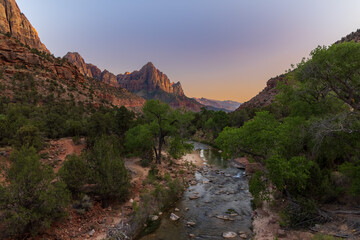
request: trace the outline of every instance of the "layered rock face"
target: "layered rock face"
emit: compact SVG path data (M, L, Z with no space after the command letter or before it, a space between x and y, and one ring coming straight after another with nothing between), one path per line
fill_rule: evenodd
M138 71L118 75L117 78L119 85L138 95L147 99L157 99L167 103L174 108L183 108L194 111L200 111L201 107L205 106L192 99L191 99L186 96L185 95L180 82L172 83L168 77L154 66L150 61Z
M49 51L41 41L36 31L25 16L20 10L15 0L0 0L0 32L5 34L10 33L12 37L14 37L24 44L30 46L30 48L35 48L41 51L46 51L44 52L50 53Z
M5 89L0 92L0 96L4 96L13 99L16 94L25 90L20 89L23 83L15 81L24 81L23 78L33 78L33 91L43 97L51 95L57 99L62 99L68 101L72 100L79 102L96 106L103 104L109 106L124 106L134 110L139 110L146 101L142 98L137 96L122 88L114 87L91 78L87 78L81 74L77 67L70 63L54 57L50 55L45 56L41 54L34 52L20 44L14 39L0 33L0 63L2 76L0 79L0 83ZM13 84L14 80L16 84Z
M194 100L187 97L185 95L180 82L174 83L163 73L159 70L150 62L143 66L139 71L129 72L115 76L115 75L107 70L102 71L97 67L91 64L86 63L79 53L73 53L69 52L63 57L78 68L82 75L93 78L114 87L122 87L135 94L146 99L157 99L167 103L174 108L184 108L195 111L199 111L203 105Z
M2 66L1 73L2 77L0 81L5 90L0 92L0 96L6 96L12 99L16 93L22 92L20 83L10 85L11 82L21 80L23 77L33 79L33 90L41 96L51 96L60 99L96 105L104 104L110 106L124 106L135 109L141 108L145 101L144 99L137 96L122 88L115 88L100 82L92 78L93 75L99 76L96 68L86 65L82 57L77 53L67 55L68 62L58 58L53 57L45 46L40 40L36 31L25 16L20 10L15 0L0 0L0 66ZM39 50L41 52L32 51L31 48ZM115 75L111 78L116 80ZM45 51L47 54L40 53Z
M68 52L63 58L67 59L70 63L74 64L79 70L81 74L87 77L94 78L100 81L108 84L115 87L119 87L119 85L117 81L117 77L112 73L107 70L102 71L96 66L92 64L85 63L85 61L79 53L75 52Z
M69 52L63 57L65 58L71 63L75 65L77 67L81 74L88 77L93 77L93 75L91 69L89 68L88 67L84 60L79 53L75 52Z
M102 73L100 69L96 66L92 64L86 64L87 69L89 69L93 78L100 80L101 78L101 73Z
M100 81L115 87L118 87L119 85L117 81L117 77L112 73L105 69L105 70L101 73L99 81L100 79Z
M136 93L143 92L150 93L159 90L169 93L178 95L183 97L184 93L180 83L171 83L169 79L165 74L160 71L150 62L149 62L138 71L135 71L130 74L121 74L117 76L118 82L121 86L127 89L132 92Z

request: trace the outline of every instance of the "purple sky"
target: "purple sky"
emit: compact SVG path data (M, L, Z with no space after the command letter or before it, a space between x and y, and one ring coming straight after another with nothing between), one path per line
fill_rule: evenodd
M150 60L155 66L168 75L173 82L180 81L186 94L191 97L203 97L222 100L246 101L263 89L268 79L283 73L293 63L297 63L318 45L328 45L360 27L360 0L304 0L298 1L282 0L112 0L17 0L19 7L37 30L43 43L57 56L63 56L69 51L77 51L83 56L86 62L93 63L103 70L107 69L116 74L139 69Z

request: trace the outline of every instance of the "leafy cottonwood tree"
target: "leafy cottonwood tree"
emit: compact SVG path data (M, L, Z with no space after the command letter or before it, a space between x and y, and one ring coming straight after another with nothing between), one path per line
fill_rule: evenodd
M175 114L173 114L173 111L168 104L160 102L159 100L150 100L145 103L143 109L144 115L146 120L150 123L149 125L154 135L157 140L157 149L154 145L154 150L156 158L156 161L159 165L161 162L163 145L165 142L165 137L173 134L176 130L176 124L178 120L175 118Z
M171 109L168 104L160 102L159 100L148 100L143 107L144 119L145 124L141 124L129 130L126 137L126 147L138 155L142 152L142 156L146 155L149 156L150 145L155 155L156 163L160 164L161 163L163 147L167 140L171 146L171 151L168 152L174 157L178 157L184 153L188 147L184 139L187 135L187 129L190 125L193 115L186 112Z

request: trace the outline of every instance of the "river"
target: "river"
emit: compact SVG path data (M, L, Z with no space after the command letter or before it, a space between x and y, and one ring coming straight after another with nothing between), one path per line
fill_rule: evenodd
M220 153L207 145L196 142L193 142L195 148L199 153L203 160L205 165L203 169L195 173L195 182L186 189L182 198L167 212L163 214L159 228L154 232L139 239L142 240L174 240L197 239L223 239L222 234L228 231L239 233L240 231L246 233L250 240L251 230L251 215L252 211L250 202L251 196L248 189L248 180L244 175L244 171L237 168L227 161L223 160ZM181 218L175 222L169 219L172 212ZM198 198L192 200L189 198Z

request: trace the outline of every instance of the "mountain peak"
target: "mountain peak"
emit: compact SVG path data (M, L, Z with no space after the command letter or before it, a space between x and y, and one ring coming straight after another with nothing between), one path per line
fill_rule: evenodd
M157 69L152 62L149 62L143 66L140 71L143 71L141 72L148 70L152 71L156 71Z
M63 57L66 59L71 63L77 67L81 74L88 77L94 77L91 70L86 64L84 60L81 55L77 52L69 52Z
M135 93L142 92L145 90L147 94L151 94L159 90L161 90L167 93L183 96L184 94L183 90L181 86L180 82L174 83L171 82L167 75L163 73L155 67L152 62L149 62L143 66L140 71L132 72L134 73L118 75L118 81L121 86Z
M0 0L0 32L5 33L3 34L9 33L13 37L17 39L22 43L29 46L31 48L33 48L50 53L46 46L41 42L37 32L31 24L26 17L20 10L15 0Z

